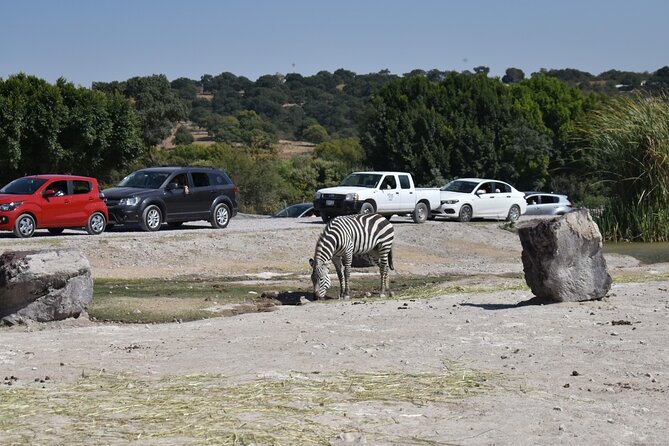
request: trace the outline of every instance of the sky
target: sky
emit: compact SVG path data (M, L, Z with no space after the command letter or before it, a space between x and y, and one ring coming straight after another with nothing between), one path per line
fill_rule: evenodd
M240 0L0 0L0 79L22 72L54 83L60 77L87 88L94 82L122 81L137 76L164 74L170 81L182 77L198 80L205 74L217 75L226 71L255 81L261 75L295 73L306 76L342 68L361 75L387 70L400 76L415 69L449 71L465 71L480 66L489 67L491 76L503 76L507 68L519 68L528 76L539 70L573 68L596 75L611 69L649 73L669 64L669 1L663 0L497 0L382 0L284 0L280 1Z

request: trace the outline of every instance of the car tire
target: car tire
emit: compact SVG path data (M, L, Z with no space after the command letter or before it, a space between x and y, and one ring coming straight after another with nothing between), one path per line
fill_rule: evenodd
M93 235L98 235L102 234L105 230L107 225L105 216L100 212L94 212L89 218L86 226L86 230L88 234Z
M471 221L473 215L472 208L470 205L464 204L460 209L460 211L458 215L458 221L463 222L467 222Z
M374 206L370 203L367 202L363 203L358 213L362 215L367 214L371 214L375 212Z
M427 220L429 212L428 208L425 203L417 203L412 214L412 218L415 223L423 224Z
M28 238L32 237L35 231L36 227L35 219L31 215L27 214L21 214L17 219L14 225L13 231L14 235L18 238Z
M507 216L506 221L511 222L513 222L517 221L520 217L521 213L520 209L518 205L512 205L509 211Z
M155 231L159 230L162 223L162 213L159 207L155 205L150 205L145 208L143 212L139 223L141 228L145 231Z
M327 224L333 217L332 215L322 212L321 213L321 218L323 222Z
M61 234L64 230L64 228L48 228L48 232L53 235L57 235Z
M228 206L223 203L218 203L215 207L212 213L211 224L213 228L217 229L221 229L225 228L229 224L230 218L230 210Z

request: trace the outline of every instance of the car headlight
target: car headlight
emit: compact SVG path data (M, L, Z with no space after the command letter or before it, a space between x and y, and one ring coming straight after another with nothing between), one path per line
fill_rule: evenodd
M314 199L317 200L321 198L321 194L320 192L316 192L314 196Z
M457 199L452 199L450 200L445 200L441 201L441 204L448 204L450 205L458 203L460 201Z
M23 204L23 201L15 201L17 202L12 202L0 205L0 211L12 211L16 209L18 207Z
M348 193L347 195L346 193L345 200L348 201L357 201L359 197L357 193Z
M129 197L127 198L123 198L119 201L119 205L132 206L133 206L137 205L139 201L139 197Z

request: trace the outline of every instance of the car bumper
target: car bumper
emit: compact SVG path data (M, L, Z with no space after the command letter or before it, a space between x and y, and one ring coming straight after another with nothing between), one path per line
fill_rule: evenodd
M324 213L328 215L341 215L358 214L364 202L360 201L342 200L319 199L314 201L314 209L322 214Z
M8 212L0 213L0 230L7 231L5 230L12 231L16 219L18 215L15 215L15 213Z
M131 224L139 222L139 212L137 208L133 207L114 206L112 207L108 207L109 222L117 224Z

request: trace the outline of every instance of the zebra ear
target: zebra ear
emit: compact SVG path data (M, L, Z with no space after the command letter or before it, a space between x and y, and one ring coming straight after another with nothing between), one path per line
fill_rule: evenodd
M313 269L315 262L314 264L314 260L311 258L310 257L309 262L310 265Z

